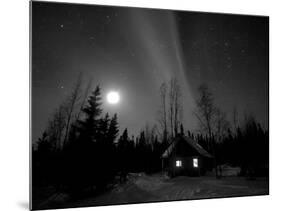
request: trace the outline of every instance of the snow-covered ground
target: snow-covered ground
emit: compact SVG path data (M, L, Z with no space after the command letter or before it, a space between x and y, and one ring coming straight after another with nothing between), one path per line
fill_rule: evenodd
M191 177L181 176L170 179L160 174L149 175L143 174L130 174L128 181L124 184L116 185L112 190L95 197L90 197L86 199L73 201L65 201L60 203L56 203L59 207L62 205L66 207L89 206L93 206L113 204L149 202L173 200L196 199L218 197L243 196L252 195L259 195L268 194L269 190L268 178L258 178L255 180L247 180L242 177L225 177L219 180L212 177ZM53 200L51 200L44 205L49 207Z

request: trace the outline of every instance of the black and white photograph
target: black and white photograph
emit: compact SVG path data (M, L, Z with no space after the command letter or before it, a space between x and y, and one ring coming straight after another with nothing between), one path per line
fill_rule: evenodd
M30 155L30 203L33 210L85 207L219 198L269 195L269 17L264 15L235 14L103 5L36 1L30 1L30 110L31 114Z

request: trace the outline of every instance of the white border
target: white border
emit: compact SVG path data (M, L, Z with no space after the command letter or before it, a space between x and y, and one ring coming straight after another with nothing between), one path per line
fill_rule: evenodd
M11 210L15 211L20 210L27 209L28 197L29 166L28 162L29 116L29 44L29 2L26 0L18 0L10 1L6 0L1 2L0 12L1 30L0 46L1 70L0 93L1 98L0 109L1 113L0 118L0 202L0 210ZM233 0L229 1L221 0L195 0L191 1L185 0L133 0L111 0L95 1L67 0L67 2L99 4L143 7L201 11L230 13L239 14L270 15L270 156L271 160L270 171L271 175L270 182L270 196L249 197L205 200L174 202L102 207L90 208L68 209L69 210L111 210L118 211L151 209L154 210L217 210L215 211L224 210L243 210L248 209L255 210L280 210L280 153L281 146L280 131L280 116L281 104L280 98L281 82L280 52L281 48L280 44L281 36L280 22L281 18L280 7L278 1L269 1Z

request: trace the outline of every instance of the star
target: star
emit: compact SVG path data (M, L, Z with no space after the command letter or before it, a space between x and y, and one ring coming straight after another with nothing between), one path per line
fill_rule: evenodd
M227 67L229 70L230 72L232 65L230 64L228 64Z
M108 14L106 17L106 21L105 22L106 24L110 24L111 22L111 18Z
M60 28L63 28L65 26L62 24L61 23Z

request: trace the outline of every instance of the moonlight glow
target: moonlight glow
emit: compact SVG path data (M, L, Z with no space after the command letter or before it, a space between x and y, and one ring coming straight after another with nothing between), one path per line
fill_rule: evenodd
M119 103L120 99L119 93L115 91L112 91L108 93L107 96L107 102L110 104L115 104Z

